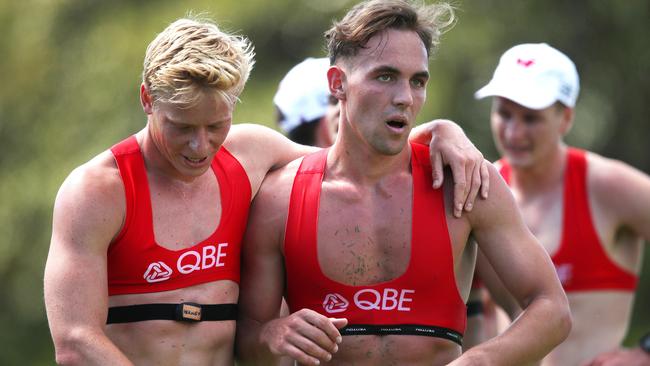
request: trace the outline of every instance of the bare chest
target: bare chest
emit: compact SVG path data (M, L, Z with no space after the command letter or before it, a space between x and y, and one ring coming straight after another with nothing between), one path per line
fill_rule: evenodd
M525 197L515 192L515 197L525 222L529 229L551 256L559 249L562 238L564 215L564 207L562 194L562 190L559 189L555 191L528 197Z
M412 193L410 189L392 189L349 192L324 185L319 210L318 235L318 260L325 275L333 280L351 285L368 285L392 280L405 273L411 259Z
M193 246L209 237L217 228L221 219L221 198L219 192L219 188L216 178L212 175L210 180L206 180L192 189L182 189L155 182L150 182L150 189L153 225L155 239L158 244L168 249L177 250Z
M401 335L389 335L387 336L348 336L344 337L339 349L330 363L334 365L352 365L387 366L391 365L417 366L446 365L460 356L461 352L460 346L450 341L433 337Z

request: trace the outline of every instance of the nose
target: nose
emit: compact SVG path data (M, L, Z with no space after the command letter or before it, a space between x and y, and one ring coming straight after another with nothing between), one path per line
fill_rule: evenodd
M525 135L525 124L521 121L514 119L505 122L504 131L504 137L508 140L517 140L522 139Z
M403 108L410 107L413 103L413 91L410 84L409 80L405 80L396 84L396 89L394 95L393 102L394 104Z
M207 132L203 129L199 128L194 131L191 137L188 145L191 150L195 153L200 156L206 155L209 145L209 141Z

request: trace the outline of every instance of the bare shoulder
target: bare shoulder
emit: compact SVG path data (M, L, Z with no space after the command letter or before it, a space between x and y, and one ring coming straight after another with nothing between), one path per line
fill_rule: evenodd
M264 141L265 137L267 138L277 132L271 129L262 125L251 123L240 123L238 124L233 124L231 127L224 144L231 152L236 153L241 151L246 152L251 146Z
M606 158L594 153L587 153L588 167L588 190L593 212L605 215L617 226L626 226L641 234L646 238L650 238L650 210L646 209L650 206L650 176L623 162L613 159Z
M503 179L495 164L488 163L490 191L489 195L487 199L477 199L473 210L466 214L473 224L480 224L483 222L497 220L501 217L509 217L513 211L518 213L515 202L510 189Z
M588 172L588 186L590 193L597 200L603 202L610 202L614 204L628 199L632 200L640 194L650 195L650 176L624 162L618 160L607 158L592 152L587 152Z
M125 210L125 197L123 185L117 166L110 151L105 151L86 163L73 170L63 183L57 194L54 207L53 242L57 240L70 244L80 244L93 242L92 238L102 238L107 247L111 240L121 227Z

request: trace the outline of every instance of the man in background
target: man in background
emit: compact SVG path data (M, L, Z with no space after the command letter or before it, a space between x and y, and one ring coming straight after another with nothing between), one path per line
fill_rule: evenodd
M503 54L490 82L475 93L477 98L492 97L491 124L494 140L502 158L497 164L503 177L509 185L528 226L550 255L569 299L573 320L573 328L568 338L543 360L543 366L611 365L650 365L650 348L646 339L645 348L623 349L621 344L627 332L637 287L644 242L650 241L650 177L627 164L564 144L564 136L570 131L575 115L575 107L579 92L579 77L574 63L562 52L544 43L515 45ZM492 285L490 289L514 320L520 310L518 305L508 299L507 293ZM479 260L479 272L486 285L494 277L489 268L485 270Z
M330 65L328 58L307 58L292 68L281 81L273 100L277 115L277 123L292 141L305 145L310 145L320 147L330 147L334 142L338 128L338 100L331 95L328 88L326 75Z

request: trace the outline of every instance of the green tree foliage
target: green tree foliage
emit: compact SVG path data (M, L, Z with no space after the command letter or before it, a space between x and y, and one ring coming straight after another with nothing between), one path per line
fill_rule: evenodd
M270 1L200 0L178 1L25 0L0 2L0 213L0 344L4 345L0 357L0 365L52 365L53 353L42 298L42 275L51 232L51 213L56 191L71 170L124 137L139 130L146 123L138 99L142 59L147 43L170 22L191 12L204 13L217 21L224 29L248 35L256 46L257 64L234 115L237 122L254 122L274 126L274 113L271 100L277 84L289 67L308 56L325 56L322 32L353 3L349 0L292 0ZM432 61L428 103L420 117L420 122L440 116L457 120L490 159L496 158L488 126L489 102L473 100L473 92L488 80L500 53L515 43L545 41L561 49L576 61L583 82L575 126L569 137L569 142L628 162L649 173L650 157L645 139L650 135L646 103L650 98L648 24L650 3L645 0L612 1L470 0L457 2L459 22L443 39L442 46ZM650 324L648 299L647 272L641 286L646 291L639 300L630 339Z

